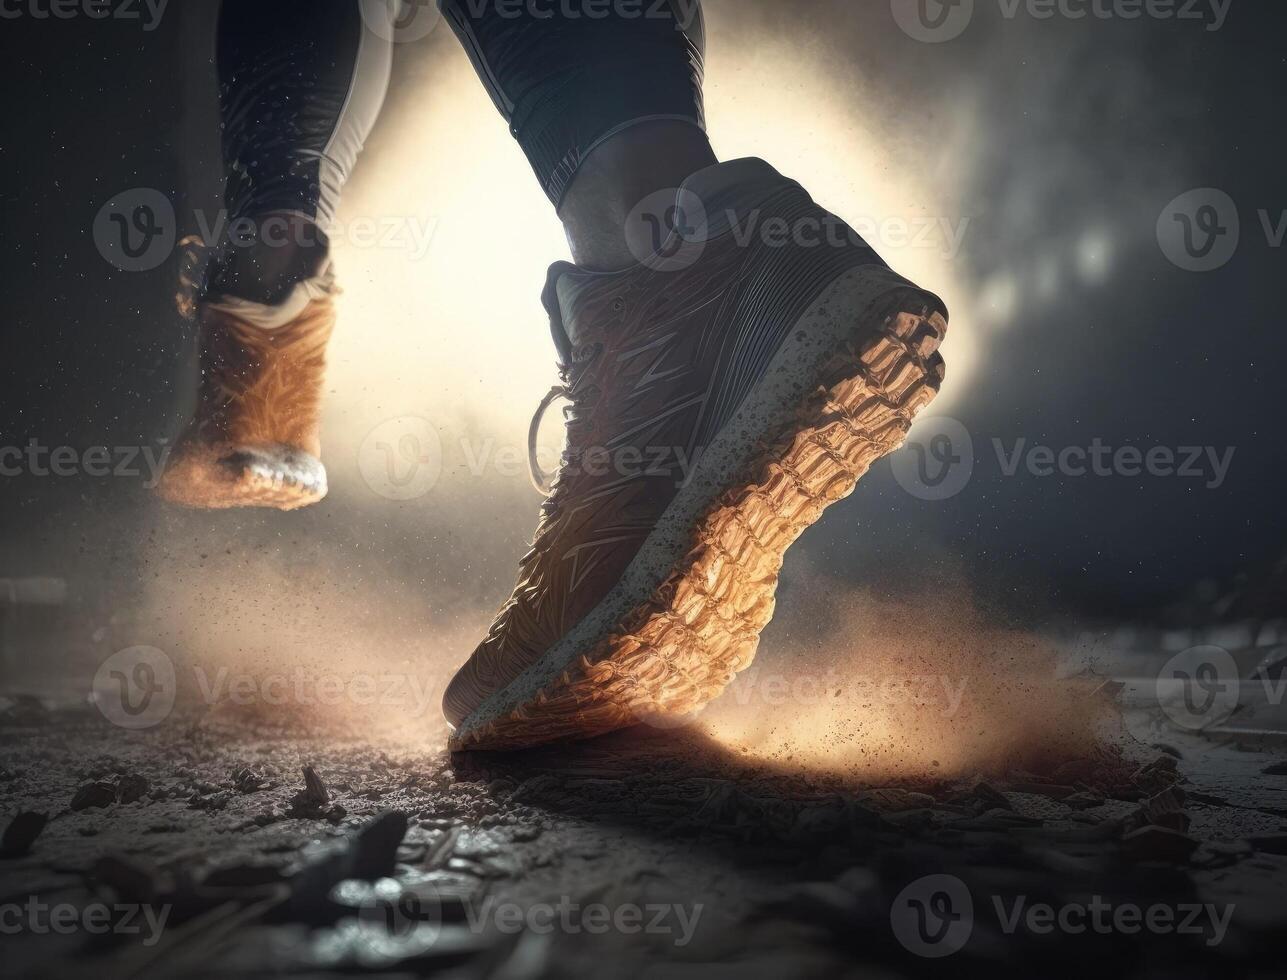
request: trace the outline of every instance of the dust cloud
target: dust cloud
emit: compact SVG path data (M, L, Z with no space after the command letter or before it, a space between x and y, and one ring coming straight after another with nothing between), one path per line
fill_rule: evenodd
M389 578L376 588L349 563L336 560L286 564L271 555L251 561L231 551L218 555L170 552L153 556L148 563L154 573L138 612L149 638L175 665L179 703L185 717L226 724L273 728L335 738L351 737L435 750L443 744L447 731L440 709L441 696L456 660L472 649L490 618L485 607L462 607L448 616L434 613L412 583Z
M340 237L335 254L344 291L328 377L325 432L332 499L299 518L247 518L238 524L201 515L171 516L168 545L143 547L142 634L177 660L182 692L223 714L297 719L319 731L383 732L414 745L439 745L444 730L438 706L443 684L480 638L507 591L539 506L523 472L509 463L522 452L528 416L554 378L554 353L537 299L547 264L567 256L559 225L455 40L444 27L415 49L403 51L390 100L340 210L345 227L371 226L380 235ZM822 204L869 230L891 265L944 295L954 313L948 386L933 415L966 397L988 341L974 323L994 303L972 264L980 208L972 176L985 169L994 121L974 79L928 99L916 70L881 49L888 16L850 3L818 3L787 17L782 6L713 0L706 6L712 39L707 92L711 136L722 158L759 154L807 186ZM1037 765L1044 756L1080 752L1094 742L1097 719L1079 683L1055 680L1055 655L1035 637L994 624L961 587L927 597L891 599L832 584L794 591L762 645L759 660L698 722L719 742L768 763L879 778ZM390 501L364 475L364 446L392 424L395 435L408 418L434 436L439 477L418 497Z
M1093 753L1114 723L1113 705L1093 693L1098 681L1092 678L1061 678L1055 649L1033 634L999 625L959 587L919 596L879 597L838 584L812 580L781 623L771 627L756 662L697 721L715 740L747 758L777 767L849 777L864 781L937 779L1018 770L1037 772ZM811 631L810 621L826 624Z

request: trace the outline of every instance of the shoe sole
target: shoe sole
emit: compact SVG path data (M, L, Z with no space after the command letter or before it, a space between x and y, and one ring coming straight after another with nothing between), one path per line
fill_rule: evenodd
M315 456L293 447L273 445L214 450L184 458L167 467L157 490L161 497L171 503L194 509L216 510L246 508L273 509L288 512L314 505L326 497L328 490L325 467Z
M452 751L513 749L602 734L643 722L669 728L686 723L752 663L761 633L772 617L778 576L786 550L830 505L849 495L873 463L901 446L914 419L936 396L946 371L938 350L948 327L939 301L882 267L860 267L835 280L800 319L755 390L711 444L698 467L614 589L574 630L462 722L449 741Z

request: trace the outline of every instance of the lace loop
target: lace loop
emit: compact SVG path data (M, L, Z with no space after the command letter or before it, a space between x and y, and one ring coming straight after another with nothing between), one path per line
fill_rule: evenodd
M570 389L563 385L557 385L547 394L538 407L530 425L528 440L528 454L529 470L533 485L542 495L549 497L552 493L555 474L545 472L541 469L537 456L537 441L541 424L546 413L552 404L560 398L567 398L571 396Z

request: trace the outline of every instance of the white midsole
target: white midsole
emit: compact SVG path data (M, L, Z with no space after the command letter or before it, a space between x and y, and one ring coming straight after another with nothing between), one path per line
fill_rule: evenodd
M757 385L703 453L693 475L675 497L616 585L580 622L503 688L490 696L463 720L456 734L459 740L527 701L562 674L581 655L590 650L632 611L648 601L690 547L693 524L745 465L761 438L798 408L802 386L814 383L821 367L841 343L853 336L858 325L864 326L892 291L918 288L884 266L860 266L841 275L824 290L795 324Z

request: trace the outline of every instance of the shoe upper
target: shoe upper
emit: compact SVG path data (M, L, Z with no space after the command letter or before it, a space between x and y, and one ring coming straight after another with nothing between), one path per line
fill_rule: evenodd
M176 453L192 444L243 447L284 444L316 456L320 451L319 429L327 344L335 326L336 314L331 296L310 300L290 322L268 330L219 305L209 304L201 310L201 378L193 426L181 436Z
M665 260L648 261L621 273L600 274L561 262L552 267L544 297L559 354L560 394L567 396L565 452L542 511L532 547L520 562L518 584L482 643L452 681L444 697L444 713L456 727L488 697L504 687L589 614L620 579L713 440L766 369L802 307L845 269L881 260L853 235L818 249L759 231L766 227L837 220L815 205L801 187L758 160L722 164L696 175L679 191L680 213L702 213L701 228L664 246Z

